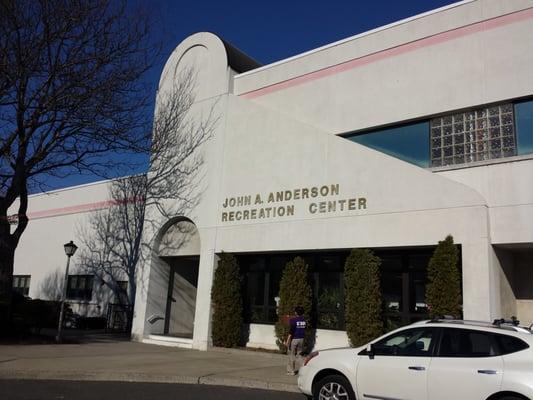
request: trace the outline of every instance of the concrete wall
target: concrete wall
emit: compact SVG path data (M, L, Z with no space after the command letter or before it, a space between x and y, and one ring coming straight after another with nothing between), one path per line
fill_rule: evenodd
M530 50L530 39L533 35L533 0L504 1L490 0L478 0L458 4L365 33L286 60L238 75L235 79L235 94L299 120L321 128L332 134L337 134L404 121L487 103L531 95L533 91L533 55Z
M91 214L109 208L109 181L104 181L30 196L28 209L29 223L16 250L14 275L31 275L29 296L33 298L57 300L61 298L67 258L62 245L72 240L78 245L78 257L83 248L81 238L83 231L87 226ZM114 296L108 288L95 281L93 288L93 298L89 301L70 300L73 311L84 316L105 316L107 304L114 301ZM69 275L84 274L78 263L76 253L71 259ZM17 209L15 204L10 211L14 215Z

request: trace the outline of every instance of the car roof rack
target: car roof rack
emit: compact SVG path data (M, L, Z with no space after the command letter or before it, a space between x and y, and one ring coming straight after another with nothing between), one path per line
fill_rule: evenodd
M481 327L496 328L510 331L519 332L529 333L533 334L533 324L529 327L523 327L519 325L520 321L514 316L509 319L495 319L492 323L487 321L483 321L467 320L457 319L450 316L444 316L431 319L426 323L445 323L461 325L468 325Z
M502 318L500 319L496 319L493 321L493 325L499 327L502 325L511 325L517 327L519 326L520 322L515 316L512 316L511 319L506 319Z

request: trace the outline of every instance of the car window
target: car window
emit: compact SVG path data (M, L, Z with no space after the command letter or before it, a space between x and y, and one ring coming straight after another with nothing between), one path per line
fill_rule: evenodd
M443 331L438 354L441 357L460 357L465 358L490 357L498 355L495 346L494 336L492 333L472 330L448 328L444 328Z
M502 355L511 354L529 348L529 345L520 339L512 336L507 335L497 334L495 336L497 340L501 356Z
M393 356L431 356L432 344L436 335L436 329L432 328L417 328L415 329L408 329L392 334L373 344L374 355Z

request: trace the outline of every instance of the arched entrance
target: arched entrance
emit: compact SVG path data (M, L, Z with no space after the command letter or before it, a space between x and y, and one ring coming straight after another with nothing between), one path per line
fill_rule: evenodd
M163 334L170 336L189 339L193 337L199 267L200 239L196 227L191 220L181 219L169 223L161 239L158 251L158 256L161 261L161 267L168 269L168 275L167 296Z

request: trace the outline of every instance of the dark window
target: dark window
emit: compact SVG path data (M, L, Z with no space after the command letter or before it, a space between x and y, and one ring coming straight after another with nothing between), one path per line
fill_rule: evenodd
M498 335L500 334L496 335L495 334L501 355L504 355L513 353L527 349L530 346L518 338L512 336L506 335Z
M494 335L490 333L481 331L449 328L444 328L440 345L439 354L440 357L461 357L465 358L488 357L496 356L498 354L495 347Z
M384 306L384 319L386 332L400 327L420 320L427 319L427 306L425 302L425 289L428 263L432 254L433 249L423 249L425 250L381 251L374 252L382 260L380 269L382 297Z
M128 281L117 281L117 294L115 300L117 303L122 304L128 304Z
M314 293L316 308L316 327L320 329L327 329L340 330L344 329L344 289L343 270L345 258L338 255L320 255L313 260L311 264L313 273Z
M371 148L408 162L423 167L429 167L429 121L424 121L411 124L386 128L347 136L348 139Z
M533 100L528 101L520 102L515 104L515 116L517 147L518 155L533 154Z
M416 328L412 329L408 329L392 334L377 342L373 346L375 355L390 356L431 356L434 342L436 335L437 329L433 328Z
M21 294L28 297L30 284L31 277L30 275L14 275L13 278L13 290L16 292Z
M82 300L89 301L92 299L93 281L93 275L69 275L68 279L67 292L67 299L72 300Z

